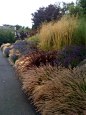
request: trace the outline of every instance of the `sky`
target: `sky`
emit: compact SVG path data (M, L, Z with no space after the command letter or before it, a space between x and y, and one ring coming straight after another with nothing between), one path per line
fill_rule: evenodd
M69 3L73 1L75 4L76 0L69 0L71 1L67 0L62 0L62 1L60 0L0 0L0 26L3 26L3 24L16 25L18 24L19 25L31 28L33 23L32 22L31 18L32 18L31 12L32 13L36 12L39 8L40 7L44 7L42 6L46 7L51 4L59 3L60 2L65 1L63 2Z

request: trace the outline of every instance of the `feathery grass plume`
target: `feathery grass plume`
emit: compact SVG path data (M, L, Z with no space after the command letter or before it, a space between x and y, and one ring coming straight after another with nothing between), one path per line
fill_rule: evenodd
M84 115L84 113L86 110L86 69L80 68L79 67L75 68L72 70L71 68L69 69L59 66L57 69L57 67L53 67L49 65L45 66L41 66L41 67L29 70L27 72L24 77L23 84L22 90L23 88L31 99L32 97L34 105L37 107L38 111L40 111L42 115L58 115L62 114L67 115L80 115L78 114Z
M44 82L49 80L51 75L52 78L53 71L52 73L53 69L52 66L49 65L49 69L48 67L47 64L46 66L42 66L38 68L36 66L32 67L29 71L28 69L24 76L24 80L23 84L24 82L23 89L27 90L25 91L28 92L28 90L31 96L33 90L34 93L38 88L39 90L38 86L44 85ZM56 74L55 72L54 75ZM51 73L50 71L51 69Z
M56 22L51 21L51 22L48 23L44 22L41 27L39 35L39 45L41 49L52 50L60 49L59 50L61 49L59 48L64 48L66 46L71 44L72 42L72 36L74 28L76 28L77 24L76 26L77 17L72 16L72 17L63 16L62 19Z

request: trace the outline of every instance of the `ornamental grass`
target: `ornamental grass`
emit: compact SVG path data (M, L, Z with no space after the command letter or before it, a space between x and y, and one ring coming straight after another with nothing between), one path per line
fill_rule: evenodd
M23 82L23 86L22 88L29 97L30 100L31 98L34 104L37 108L37 112L38 111L43 115L85 115L86 111L86 69L80 68L79 67L75 68L72 70L71 68L69 69L59 66L58 68L56 67L52 67L51 65L43 66L43 65L38 68L36 67L32 69L28 70L24 76Z
M32 51L28 54L24 55L15 62L16 74L17 75L19 75L19 73L23 73L26 72L26 71L34 66L35 66L39 67L41 63L42 64L47 65L45 64L50 63L52 65L54 65L54 62L56 58L56 55L58 51L48 51L50 52L46 51L40 50L39 51L35 52L37 51Z
M39 35L39 47L44 50L46 49L47 50L58 50L56 49L60 50L60 48L63 48L71 44L72 42L72 37L74 29L77 27L77 24L76 24L78 16L77 17L71 16L73 17L63 16L62 19L56 22L51 21L51 22L48 23L46 22L41 25L41 27Z

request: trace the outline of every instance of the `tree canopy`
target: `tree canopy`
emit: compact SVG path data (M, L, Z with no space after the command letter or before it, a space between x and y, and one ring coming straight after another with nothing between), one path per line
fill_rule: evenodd
M12 43L16 41L15 34L15 33L10 30L4 31L6 30L0 29L0 45L2 45L4 43Z
M32 13L32 17L34 18L32 18L34 29L37 29L41 23L45 21L46 20L48 22L52 20L55 20L60 18L61 17L60 8L60 7L55 6L57 5L50 5L52 4L48 5L48 7L44 7L40 8L34 13Z
M79 0L80 4L80 5L83 9L84 10L84 14L86 14L86 0Z

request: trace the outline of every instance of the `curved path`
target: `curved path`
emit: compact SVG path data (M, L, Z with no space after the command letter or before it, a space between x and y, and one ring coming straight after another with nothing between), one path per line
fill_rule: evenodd
M27 101L27 99L25 95L21 89L21 85L22 85L20 81L16 79L18 78L16 77L15 76L15 70L9 63L7 59L0 50L0 115L38 115L35 111L34 107L28 103L30 102Z

